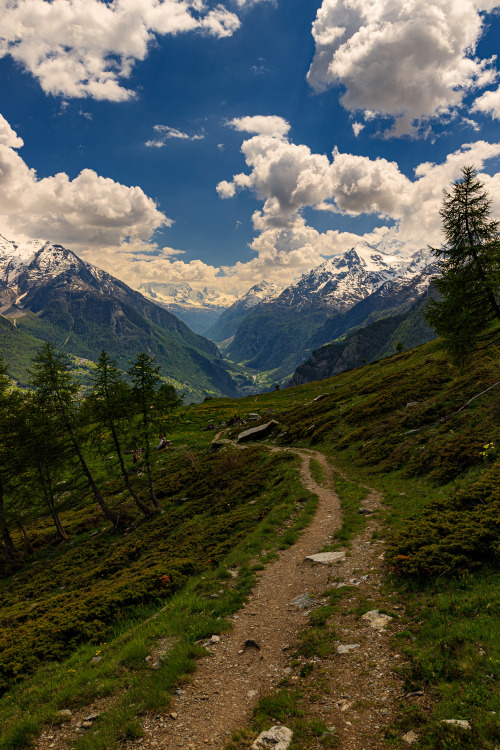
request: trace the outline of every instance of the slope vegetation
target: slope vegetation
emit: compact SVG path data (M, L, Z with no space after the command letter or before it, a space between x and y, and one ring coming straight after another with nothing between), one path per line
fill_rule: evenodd
M336 543L348 543L364 519L357 511L367 483L384 495L380 519L387 544L382 589L404 600L407 614L390 613L398 622L393 639L405 692L385 739L388 748L401 746L401 735L414 730L423 749L493 750L500 742L497 682L500 677L500 640L496 624L500 610L499 446L500 402L499 329L484 335L472 364L464 373L450 365L438 340L322 381L239 400L215 399L185 408L170 424L171 449L157 455L155 466L164 514L141 522L128 502L113 466L104 457L100 469L110 504L126 510L130 522L123 533L109 528L82 496L79 510L68 511L64 521L70 533L69 544L57 544L48 519L38 518L25 526L34 551L16 572L4 569L2 583L3 695L0 706L4 728L0 748L22 747L46 724L56 721L60 709L84 710L88 705L99 705L103 715L77 743L80 750L117 747L141 734L136 718L148 711L158 714L173 689L182 685L201 650L197 642L229 628L228 615L237 611L248 594L258 569L277 548L292 545L312 506L312 496L298 484L293 455L269 453L269 446L315 448L346 474L335 482L343 502L344 524ZM332 611L325 605L311 621L313 629L301 642L308 654L294 686L320 703L325 686L313 671L329 632L325 629ZM265 446L238 450L233 444L250 412L258 412L263 423L275 418L279 425ZM260 724L286 722L295 709L284 691L258 706ZM334 738L311 731L292 746L301 750L332 745ZM469 729L442 723L449 719L469 722ZM22 532L14 534L16 545L23 548ZM354 619L366 608L346 613Z

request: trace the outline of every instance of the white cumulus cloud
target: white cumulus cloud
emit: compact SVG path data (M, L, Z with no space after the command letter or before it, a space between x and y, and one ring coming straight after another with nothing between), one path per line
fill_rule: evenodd
M453 181L459 178L464 165L474 164L492 198L493 216L500 219L500 172L491 176L482 172L487 161L500 155L500 144L482 141L466 144L451 154L441 164L421 163L410 178L402 173L397 163L381 158L370 158L334 150L331 160L325 155L313 153L307 146L293 144L281 136L257 135L243 142L242 151L250 172L235 175L231 181L223 181L217 186L220 198L232 198L241 189L250 189L263 206L253 214L254 226L258 233L251 245L257 256L249 262L237 264L225 272L236 274L240 280L253 278L288 279L320 263L324 257L342 252L362 240L372 243L378 243L388 232L414 250L440 244L443 240L440 214L443 188L448 189ZM353 217L370 214L383 219L388 223L367 233L330 231L320 232L306 223L302 211L306 208L345 214Z
M272 227L286 227L305 206L321 210L340 211L352 214L369 213L392 216L400 204L409 182L400 172L396 164L382 158L372 159L334 151L332 161L325 154L315 154L305 145L296 145L280 135L276 136L266 135L257 135L243 142L242 151L252 172L235 175L231 181L222 181L216 186L221 198L232 198L239 189L250 188L264 204L262 210L255 213L253 219L255 227L262 231Z
M0 145L1 145L15 149L21 148L24 144L22 139L18 136L4 117L0 113Z
M239 17L221 5L211 8L202 0L115 0L108 2L100 0L0 0L1 23L0 30L0 56L9 55L36 78L46 93L68 97L89 97L100 100L122 101L134 97L134 92L121 85L128 78L135 62L146 57L150 46L157 36L197 31L221 38L231 36L240 25Z
M500 120L500 88L493 91L487 91L475 100L472 107L472 112L480 112L484 114L488 114L495 119Z
M492 60L479 59L474 52L483 30L483 11L491 10L500 3L487 0L323 0L312 29L316 50L308 75L309 84L318 92L333 86L343 86L342 105L351 112L366 112L368 118L378 115L396 118L395 134L414 132L414 128L433 117L449 113L461 105L464 97L468 92L491 83L496 76Z
M291 126L285 119L278 116L266 116L258 115L256 116L247 116L239 118L235 118L228 122L231 127L238 131L247 133L280 137L286 136L289 131Z
M108 246L117 248L127 241L147 241L158 228L173 223L157 207L154 201L146 195L140 187L129 187L102 176L90 169L85 169L72 180L63 172L39 179L35 171L28 166L15 149L21 148L22 142L2 116L0 122L0 221L4 235L16 238L39 238L61 243L75 248L102 247Z

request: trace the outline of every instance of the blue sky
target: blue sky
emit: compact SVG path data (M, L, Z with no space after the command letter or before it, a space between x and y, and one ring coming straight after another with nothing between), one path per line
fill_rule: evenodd
M201 0L55 0L2 0L0 133L0 231L11 240L42 238L63 244L136 287L143 281L186 281L197 287L214 286L229 294L240 293L263 278L284 283L363 238L371 242L394 238L415 249L440 241L438 212L443 188L459 176L463 164L475 163L493 198L493 210L500 218L500 101L497 54L500 25L500 5L491 0L227 0L223 5Z

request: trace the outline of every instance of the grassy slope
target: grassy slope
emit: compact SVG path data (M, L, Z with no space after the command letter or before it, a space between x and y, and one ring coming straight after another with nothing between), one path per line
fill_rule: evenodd
M285 454L272 455L260 448L230 449L213 454L207 452L213 434L201 430L208 423L234 415L234 405L225 399L185 409L172 430L173 448L157 456L156 467L158 495L162 499L164 514L143 523L127 501L118 481L110 477L110 464L101 466L101 485L106 486L108 499L131 519L125 534L115 534L99 517L93 505L83 502L78 510L60 512L71 539L69 545L54 545L54 533L48 520L40 519L28 526L28 534L37 552L19 572L4 576L1 583L0 678L0 748L20 747L62 708L77 709L95 699L106 698L113 703L94 736L81 739L81 748L113 748L120 737L134 735L136 714L168 702L168 688L193 669L193 658L201 652L194 642L230 626L225 617L240 607L254 579L256 558L264 561L276 548L289 545L314 508L315 498L303 490L294 467L297 459ZM144 660L161 636L170 638L174 646L164 670L151 671ZM90 659L100 653L103 662L93 666ZM240 570L234 581L227 566ZM126 698L120 698L125 683L130 686Z
M58 652L58 629L50 626L51 642L24 651L34 676L12 687L0 702L0 710L8 728L0 748L21 746L30 732L60 708L82 705L92 697L118 693L125 679L136 698L109 711L94 739L81 740L80 749L112 748L119 734L134 734L134 712L160 706L176 678L192 669L193 641L227 626L213 617L228 614L240 605L253 579L250 561L260 550L293 541L282 522L308 499L292 473L289 459L272 458L253 448L235 457L230 449L210 457L205 453L213 433L201 431L209 423L217 425L233 415L258 411L263 419L278 418L284 427L283 444L313 445L332 457L347 473L384 491L387 504L386 521L394 558L411 541L413 516L436 531L433 569L425 571L426 537L410 551L411 565L395 560L391 585L403 591L411 617L404 649L410 658L406 676L408 689L423 688L433 694L435 710L431 718L403 713L396 735L417 727L424 748L494 748L499 741L495 684L500 676L500 639L495 623L499 613L498 537L481 556L483 536L464 546L473 565L439 565L439 553L451 530L460 532L461 518L467 518L464 533L470 542L470 520L462 510L489 509L498 498L496 446L500 445L500 384L453 416L469 399L500 380L498 342L489 335L466 373L459 373L449 365L437 341L325 381L239 400L219 399L189 408L172 432L174 449L160 458L166 515L136 527L125 537L89 536L95 520L87 507L67 519L75 544L55 551L39 550L36 564L3 583L8 607L0 613L8 628L27 628L26 590L40 608L36 618L54 617L49 601L68 615L81 587L94 615L89 624L78 608L74 617L74 650ZM144 658L159 634L171 634L178 644L164 669L152 673L144 668ZM473 730L465 736L438 723L443 718L471 719ZM211 554L199 556L200 540L213 523L218 527L218 540L208 539ZM105 637L107 657L95 668L88 663ZM67 589L55 589L47 572L52 568L65 577ZM226 575L232 559L242 571L234 586ZM103 577L85 578L85 565L103 567ZM42 539L51 532L41 523L29 532ZM31 726L25 716L26 706L38 706ZM439 527L442 512L456 513L451 521ZM163 609L168 601L179 602L177 620L173 608ZM49 654L62 661L38 665ZM175 519L175 543L167 536ZM160 619L141 625L155 611ZM210 597L222 587L223 592L215 603ZM483 445L492 443L494 447L485 457ZM37 588L44 595L34 599Z
M399 737L410 729L418 729L420 748L495 748L500 739L498 716L500 704L496 683L500 677L500 635L497 625L500 612L500 464L498 460L500 401L500 361L498 329L484 339L470 367L461 374L449 365L438 341L315 384L316 392L328 394L323 400L287 412L282 418L288 423L288 442L310 442L333 458L347 473L384 491L387 505L386 523L390 541L389 564L392 569L392 585L404 594L411 620L402 646L410 661L405 675L408 691L423 689L433 696L435 708L431 717L409 711L408 705L401 704L401 723L393 737ZM442 724L441 719L468 719L473 729L465 733ZM467 401L493 385L492 389L455 414ZM298 392L310 390L313 384L293 389Z
M234 387L230 380L225 363L220 359L196 347L197 337L193 336L193 345L188 344L175 331L166 331L156 324L147 322L136 314L138 324L136 334L125 338L112 332L108 326L87 325L84 331L70 331L62 325L58 325L30 313L18 321L19 333L28 334L31 340L50 341L72 355L96 361L103 348L116 359L118 364L124 371L128 369L129 361L146 348L155 357L172 383L178 390L186 392L187 398L199 400L206 394L218 395L222 392L217 385L225 384L227 388L226 392L234 392ZM23 354L23 359L28 362L30 357ZM21 370L21 379L26 374ZM9 357L5 355L5 360L9 362ZM20 343L24 344L24 337Z

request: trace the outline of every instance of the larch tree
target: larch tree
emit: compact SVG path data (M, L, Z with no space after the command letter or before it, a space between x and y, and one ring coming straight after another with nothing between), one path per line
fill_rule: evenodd
M443 339L454 362L459 365L465 364L469 359L480 335L494 319L500 320L500 247L499 222L491 219L491 201L473 166L465 166L459 179L454 182L450 192L445 191L440 215L442 220L445 243L439 248L432 249L438 260L440 274L433 281L439 297L428 304L425 315L427 321Z
M54 346L50 343L45 343L34 359L34 366L31 372L31 385L35 388L38 399L42 402L64 429L87 483L104 515L114 525L118 524L119 519L116 513L110 509L103 497L85 457L78 427L76 400L79 389L79 385L72 376L67 358L62 353L57 353Z
M93 374L92 391L88 400L91 406L92 412L100 427L109 433L114 452L119 462L120 471L128 491L136 504L145 516L151 515L151 509L139 496L132 486L131 479L125 463L120 432L120 428L126 417L130 418L130 406L131 396L130 387L124 380L114 360L110 358L106 352L102 351Z

